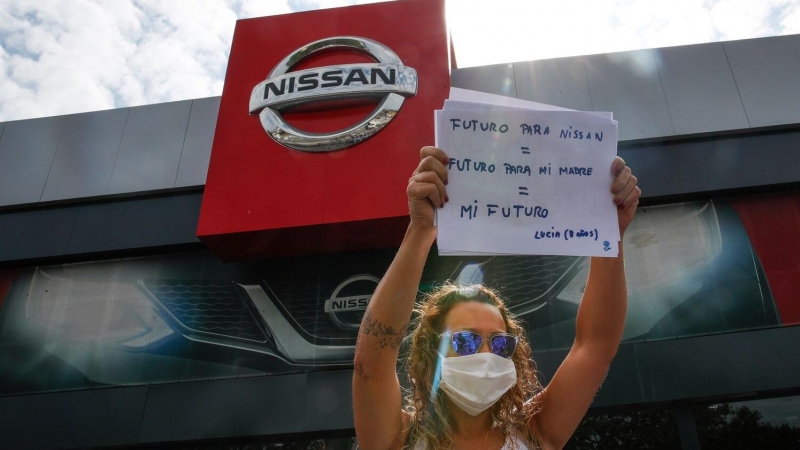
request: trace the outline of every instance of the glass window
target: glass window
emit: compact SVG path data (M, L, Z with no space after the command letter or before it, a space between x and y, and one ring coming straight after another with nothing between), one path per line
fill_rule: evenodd
M723 449L728 450L764 448L773 449L800 449L800 396L785 397L707 405L694 408L699 438L703 450Z

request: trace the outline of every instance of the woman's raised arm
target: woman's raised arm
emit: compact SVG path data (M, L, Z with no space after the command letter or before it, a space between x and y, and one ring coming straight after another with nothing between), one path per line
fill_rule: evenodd
M436 229L433 223L435 207L442 207L447 200L445 185L448 181L445 166L448 158L442 150L432 147L424 147L421 151L421 161L408 183L407 192L411 222L397 255L373 294L360 327L354 362L355 370L353 381L353 401L356 432L360 448L367 450L387 450L402 447L401 435L404 422L401 392L396 370L400 344L406 333L422 273L430 248L436 237Z
M589 276L578 312L576 323L576 338L572 348L549 384L539 396L542 403L542 409L531 421L534 432L547 448L562 448L572 435L587 411L607 372L622 339L627 305L627 292L624 268L623 246L620 240L618 257L614 258L592 258ZM611 169L615 177L611 190L618 208L618 215L621 239L634 216L641 193L637 179L621 158L617 156Z

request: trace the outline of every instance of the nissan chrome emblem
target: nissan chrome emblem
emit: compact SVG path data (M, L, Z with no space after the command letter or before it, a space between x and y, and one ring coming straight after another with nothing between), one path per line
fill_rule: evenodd
M324 308L324 312L330 314L331 319L337 327L347 330L356 330L360 327L360 323L364 313L379 282L379 278L371 275L363 274L350 277L338 285L332 293L330 298L325 301Z
M251 115L258 114L263 128L271 138L280 144L292 149L309 152L327 152L345 148L365 140L374 135L386 126L401 108L405 97L415 96L417 89L417 74L415 69L403 65L398 55L381 43L363 37L343 36L318 40L298 49L278 63L265 80L254 87L250 96L249 111ZM380 99L379 103L369 116L349 128L329 133L317 133L302 131L286 123L280 113L292 110L318 110L355 104L366 99ZM317 53L338 50L355 50L365 53L377 62L370 64L350 64L320 67L290 72L293 67L306 58Z

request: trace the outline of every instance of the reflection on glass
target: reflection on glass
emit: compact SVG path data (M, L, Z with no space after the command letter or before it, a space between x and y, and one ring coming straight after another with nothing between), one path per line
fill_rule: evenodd
M191 444L182 443L180 444L165 444L157 448L165 450L354 450L358 447L354 436L340 436L312 439L300 437L291 441L287 439L279 441L250 440L239 442L222 442L216 441L212 443L198 442Z
M351 367L359 325L378 281L394 257L394 248L224 264L208 251L48 266L18 271L0 309L0 395L112 385L232 378L239 376L288 374ZM781 324L771 291L736 210L724 199L642 208L625 236L626 264L629 297L624 339L627 343L767 327ZM536 350L570 349L575 339L575 320L588 275L589 258L569 256L489 256L441 257L432 252L424 270L420 290L424 292L451 279L465 284L482 283L501 291L511 312L526 323L529 338Z
M668 450L681 449L675 415L671 409L650 409L637 411L627 411L605 414L589 414L585 417L572 437L565 447L565 450L641 449L658 450Z
M771 449L800 449L800 396L794 396L730 403L699 406L694 409L699 437L703 450Z
M702 202L642 208L643 213L631 225L625 237L626 262L635 260L636 264L626 264L626 278L630 289L641 289L659 287L680 279L688 273L707 266L721 253L722 241L719 220L713 202Z

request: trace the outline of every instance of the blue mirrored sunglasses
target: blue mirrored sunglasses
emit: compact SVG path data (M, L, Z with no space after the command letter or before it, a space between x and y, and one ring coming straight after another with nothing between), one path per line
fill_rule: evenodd
M462 356L471 355L477 353L483 344L483 337L478 333L466 330L464 331L444 333L449 336L452 348L457 355ZM517 336L501 333L489 335L490 351L496 355L506 358L510 358L513 354L517 345L518 340Z

